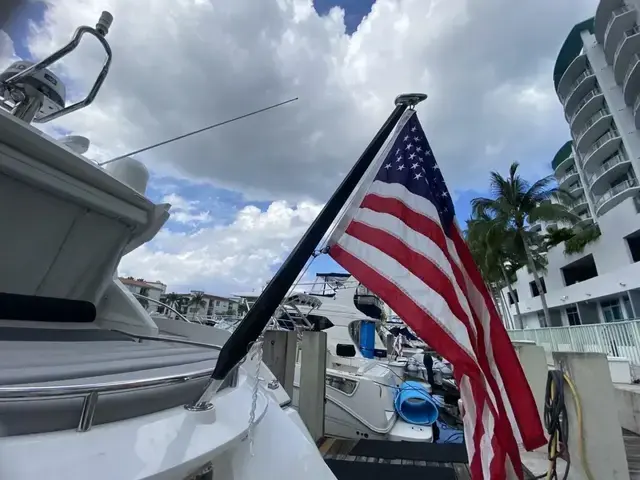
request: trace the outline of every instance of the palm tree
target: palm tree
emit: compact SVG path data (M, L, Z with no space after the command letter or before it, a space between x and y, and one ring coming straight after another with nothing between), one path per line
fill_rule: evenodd
M542 247L539 241L539 235L529 231L528 226L539 220L556 222L565 221L573 223L577 221L577 217L562 203L555 203L551 201L559 190L551 185L555 182L554 176L547 176L531 184L525 180L517 173L519 163L513 162L509 170L509 176L505 178L497 172L490 172L490 190L493 198L476 198L472 200L473 213L477 216L487 216L497 223L504 226L505 231L513 231L514 239L518 241L516 247L521 247L524 253L528 267L532 274L540 296L545 318L545 327L550 325L550 317L545 295L538 272L539 268L536 264L535 255L543 252Z
M522 329L522 318L516 296L512 286L516 279L516 273L526 262L526 257L523 246L514 229L507 226L501 221L494 219L485 214L474 216L467 221L466 241L485 281L493 292L495 297L499 297L499 291L506 286L515 306L517 319ZM536 267L539 271L545 269L546 259L538 253L537 249L532 253ZM536 238L536 245L539 243Z
M147 299L145 298L140 297L136 297L136 298L141 305L145 310L149 308L149 303Z
M177 308L179 301L181 297L180 295L174 292L167 294L164 299L164 303L168 306L173 308L177 310ZM170 317L173 316L173 312L168 312Z
M552 226L548 227L544 239L545 248L549 249L554 246L564 243L564 254L567 255L583 252L587 245L598 240L601 234L601 232L597 224L591 223L585 226L580 226L578 222L582 219L576 216L574 221L565 222L566 226L554 227ZM558 189L554 196L557 201L570 209L575 205L578 199L562 189Z
M188 301L188 306L195 306L195 308L192 319L196 317L195 316L200 307L205 308L206 304L205 296L203 292L197 292L192 294Z

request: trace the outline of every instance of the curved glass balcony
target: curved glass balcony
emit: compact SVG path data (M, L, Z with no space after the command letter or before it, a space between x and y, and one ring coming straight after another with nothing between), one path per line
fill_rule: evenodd
M636 18L635 13L635 9L626 5L620 7L613 10L609 18L604 36L603 47L606 59L609 64L613 64L616 49L620 42L623 33L633 26Z
M600 109L585 122L581 130L574 138L574 142L577 149L583 152L587 146L592 143L609 129L612 121L612 117L606 105L605 108Z
M597 167L598 160L604 160L616 151L621 141L619 132L615 129L611 129L593 143L585 153L583 165L584 169L592 173Z
M589 177L589 181L592 193L595 195L603 194L607 189L612 180L620 176L624 171L628 170L631 164L630 160L623 152L619 152L608 159Z
M623 182L611 188L602 195L596 199L595 206L597 215L601 215L607 212L627 198L628 198L636 194L640 189L637 179L633 178L629 178Z
M626 74L633 55L640 50L640 28L638 25L634 25L633 27L624 32L615 52L613 66L615 80L619 85L623 85L625 73Z
M578 131L582 130L584 124L588 119L592 115L604 105L604 98L600 89L597 87L587 93L576 106L572 115L567 115L565 112L565 117L569 124L572 131Z

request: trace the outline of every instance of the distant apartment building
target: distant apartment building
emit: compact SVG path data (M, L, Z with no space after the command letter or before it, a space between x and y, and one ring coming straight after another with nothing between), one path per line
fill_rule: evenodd
M147 297L158 302L166 291L166 285L159 281L150 282L140 278L136 279L133 277L120 277L119 279L132 293ZM155 311L157 306L153 301L149 301L148 310Z
M203 296L203 304L198 306L192 305L188 308L188 313L191 314L195 313L195 314L203 316L222 315L237 315L238 311L238 302L228 298L196 291L191 291L190 297L192 298L194 294L201 293Z
M178 299L173 307L184 315L191 316L210 317L216 315L224 315L237 316L239 303L236 300L226 297L209 294L202 291L193 290L189 293L185 294L178 294ZM160 300L164 303L168 303L167 295L165 293ZM196 298L201 297L200 303L196 305Z
M559 186L573 194L575 200L571 207L585 225L596 223L601 232L600 238L579 254L564 255L564 243L552 248L547 253L548 267L541 281L550 312L551 326L562 326L611 322L640 317L640 130L640 0L602 0L598 5L595 16L577 25L572 29L560 50L553 73L553 81L569 127L571 139L559 149L551 164ZM544 317L539 292L531 274L524 268L517 272L517 280L513 286L515 298L511 298L507 289L503 290L512 318L518 303L525 328L544 327ZM538 223L531 226L532 230L544 230L551 225Z

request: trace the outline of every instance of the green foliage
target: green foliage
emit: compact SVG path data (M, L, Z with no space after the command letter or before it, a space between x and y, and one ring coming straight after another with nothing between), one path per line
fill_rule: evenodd
M138 301L143 307L143 308L148 309L149 305L148 299L140 297L136 297L136 298Z
M578 227L582 219L571 210L577 200L568 193L555 187L555 178L549 175L533 183L524 180L518 173L518 163L513 163L506 178L497 172L491 172L489 188L492 196L472 199L472 218L468 221L467 241L486 282L492 285L500 284L503 277L509 282L514 282L515 271L525 265L533 275L539 291L543 292L538 273L546 271L547 261L546 254L549 249L564 242L565 254L580 253L590 243L597 240L600 234L598 226ZM528 227L538 221L569 226L558 228L549 228L545 234L533 232ZM550 321L544 292L541 297L547 325Z

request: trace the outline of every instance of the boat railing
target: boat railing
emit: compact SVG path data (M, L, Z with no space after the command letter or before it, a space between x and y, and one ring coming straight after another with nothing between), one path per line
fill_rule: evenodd
M210 378L215 365L210 367L186 373L169 375L160 375L142 379L133 379L118 381L100 382L60 385L26 386L0 386L0 401L45 399L79 397L84 397L77 428L77 432L85 432L91 429L100 394L132 391L145 388L175 385L198 379ZM182 339L132 334L118 331L140 341L144 340L159 341L185 344L220 350L220 346ZM215 391L219 391L237 384L238 369L236 367Z
M142 299L153 302L153 303L161 306L173 312L179 316L182 320L188 323L193 323L185 316L177 310L167 304L153 298L140 294L132 292L132 295L137 298Z

